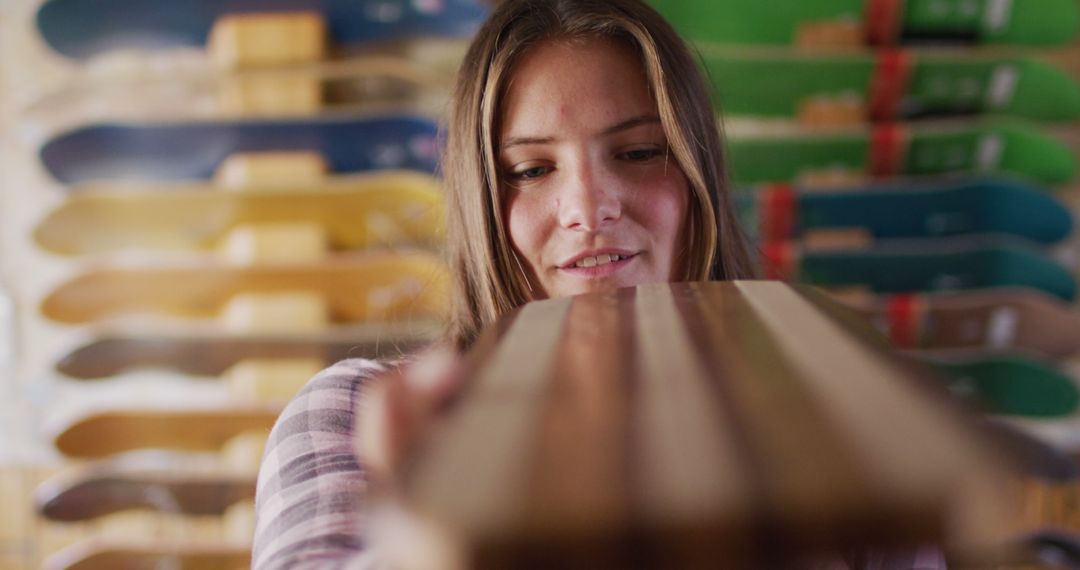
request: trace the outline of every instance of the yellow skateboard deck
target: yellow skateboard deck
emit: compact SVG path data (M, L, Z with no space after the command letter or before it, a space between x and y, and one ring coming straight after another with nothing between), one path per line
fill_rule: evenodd
M447 274L438 257L430 252L378 252L343 254L320 262L270 263L252 266L210 261L165 264L127 263L100 264L84 271L54 289L41 304L43 316L61 323L79 324L130 314L147 314L198 319L218 316L230 300L240 294L263 294L309 292L319 295L325 300L330 321L337 323L376 321L439 319L444 313L446 302Z
M245 224L272 223L313 223L323 230L330 249L354 249L404 245L433 247L443 239L443 202L437 180L426 174L400 171L332 178L305 186L251 188L233 192L210 184L169 185L125 184L92 185L74 188L69 199L52 211L38 226L33 237L44 250L63 255L86 255L122 250L208 251L219 247L230 231Z
M207 544L181 541L171 541L167 543L156 541L152 544L111 540L88 540L71 546L49 557L42 566L47 570L115 570L119 568L173 568L187 570L235 570L250 566L250 545L218 543Z
M92 413L75 418L53 430L55 447L61 453L72 458L93 459L130 451L148 449L163 449L206 452L218 451L230 440L241 433L265 430L268 434L281 410L279 406L238 405L230 406L189 408L112 410Z

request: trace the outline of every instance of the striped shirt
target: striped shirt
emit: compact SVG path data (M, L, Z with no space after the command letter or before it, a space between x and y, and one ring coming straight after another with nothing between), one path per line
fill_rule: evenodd
M366 486L364 471L354 452L354 415L366 381L386 369L374 361L349 358L317 374L283 411L270 435L258 478L256 497L257 520L252 558L254 570L293 570L372 569L381 567L374 552L365 548L361 508ZM937 548L925 548L897 554L869 553L858 565L867 570L944 570L946 566L943 556ZM820 570L847 569L848 565L838 559L817 565Z

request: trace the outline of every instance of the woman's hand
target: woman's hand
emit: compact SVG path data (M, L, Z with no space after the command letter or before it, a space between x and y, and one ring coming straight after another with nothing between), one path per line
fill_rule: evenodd
M436 411L456 393L461 383L461 358L456 352L442 347L425 352L404 364L374 379L364 388L365 392L356 415L357 451L360 461L372 476L388 482L396 475L403 459L411 451L419 436L429 424Z

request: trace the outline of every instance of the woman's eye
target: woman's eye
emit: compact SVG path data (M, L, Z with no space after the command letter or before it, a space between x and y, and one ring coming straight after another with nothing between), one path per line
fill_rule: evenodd
M549 172L549 168L545 166L536 166L529 168L511 172L511 178L518 180L527 180L537 178Z
M628 151L622 153L622 157L627 160L634 162L644 162L663 154L662 150L658 148L642 148Z

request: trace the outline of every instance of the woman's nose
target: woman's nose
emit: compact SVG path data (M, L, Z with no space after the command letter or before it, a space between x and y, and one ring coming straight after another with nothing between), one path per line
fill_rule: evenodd
M571 170L564 180L564 186L558 193L558 212L560 225L568 229L584 231L597 231L603 225L618 220L621 215L622 205L619 195L617 178L605 172L604 168L589 164L583 164L567 170Z

